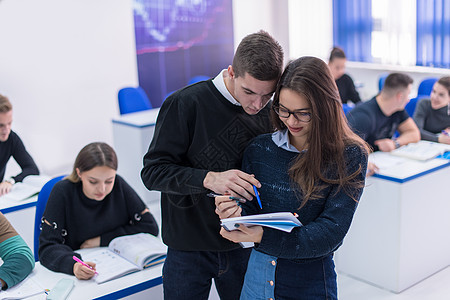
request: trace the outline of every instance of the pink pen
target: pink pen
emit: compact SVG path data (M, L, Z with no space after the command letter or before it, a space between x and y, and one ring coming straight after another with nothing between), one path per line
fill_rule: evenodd
M78 258L79 257L73 256L73 259L77 262L83 265L84 266L88 267L89 269L93 270L93 267L87 264ZM99 273L95 271L95 274L97 274Z

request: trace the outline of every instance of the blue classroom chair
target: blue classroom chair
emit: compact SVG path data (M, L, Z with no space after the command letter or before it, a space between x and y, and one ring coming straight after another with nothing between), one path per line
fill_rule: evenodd
M41 221L43 213L45 210L47 201L54 184L63 179L67 175L63 175L54 178L48 181L42 188L38 195L38 199L36 205L35 221L34 234L34 253L35 261L39 260L38 254L39 244L39 237L41 229Z
M210 79L210 77L205 75L198 75L193 77L189 80L188 85L190 85L200 81L205 81Z
M421 96L427 96L429 97L432 91L432 89L435 83L438 79L439 78L430 77L432 78L427 78L421 81L421 82L418 88L418 97Z
M379 93L381 91L384 85L384 83L386 79L389 74L390 73L384 73L380 75L378 85L379 89Z
M121 115L139 111L147 110L153 108L144 90L140 87L127 87L121 89L118 93L119 110Z

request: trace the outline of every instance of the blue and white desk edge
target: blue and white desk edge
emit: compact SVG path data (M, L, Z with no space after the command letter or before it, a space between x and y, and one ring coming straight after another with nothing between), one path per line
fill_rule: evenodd
M112 119L112 124L119 124L133 127L142 128L153 126L155 126L158 114L160 109L158 108L153 109L132 113L119 116Z
M409 181L423 176L436 171L447 167L450 166L450 160L445 159L441 159L443 163L439 165L431 168L425 171L422 171L410 176L403 178L401 178L379 174L374 174L373 177L387 180L399 183L404 183Z
M67 299L117 299L129 296L139 292L148 291L155 287L159 287L161 291L156 291L151 297L162 294L162 264L140 271L132 273L110 281L100 284L95 283L93 280L79 280L74 276L62 273L53 272L42 266L40 262L36 262L35 268L29 276L44 289L51 289L56 285L58 281L64 278L68 278L74 281L74 286ZM42 294L31 299L42 299Z

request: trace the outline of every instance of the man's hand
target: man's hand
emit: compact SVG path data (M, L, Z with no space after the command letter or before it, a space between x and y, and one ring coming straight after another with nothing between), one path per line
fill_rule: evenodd
M95 268L96 264L92 262L84 262L89 265L94 269L87 268L89 267L83 266L80 262L79 264L78 262L74 264L73 269L74 275L75 275L77 279L86 280L92 278L95 274Z
M81 244L80 249L86 248L90 248L99 247L100 245L100 236L97 236L97 237L89 239L85 241Z
M8 182L5 181L0 183L0 196L4 195L10 192L11 188L12 188L12 184L9 182Z
M228 195L233 196L246 198L248 200L252 200L254 195L252 184L259 188L261 186L259 182L255 177L239 170L234 169L222 172L208 172L203 182L204 187L218 194Z
M377 140L373 143L377 146L378 146L379 150L385 152L389 152L396 149L395 142L391 139L386 139L388 138L384 139Z
M228 231L227 231L223 228L221 228L220 234L225 238L231 241L236 243L243 242L249 242L260 243L263 235L263 230L262 226L254 226L248 227L242 224L239 224L238 230Z
M218 215L220 219L235 217L240 217L242 212L242 208L237 204L236 200L232 200L229 196L218 196L220 197L215 197L216 210L215 211L217 215Z

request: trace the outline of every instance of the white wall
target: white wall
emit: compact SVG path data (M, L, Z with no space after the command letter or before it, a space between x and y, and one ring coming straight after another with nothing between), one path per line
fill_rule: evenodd
M138 84L135 50L132 0L38 0L1 0L0 8L0 93L9 97L14 107L13 130L19 133L42 172L49 175L55 175L69 171L76 155L83 146L92 141L103 141L112 144L111 118L118 114L117 101L117 91L124 86Z
M380 75L393 72L401 72L410 75L414 81L410 96L412 98L417 96L418 87L421 81L426 78L431 77L439 78L445 76L450 76L450 69L442 69L425 67L411 66L410 67L402 66L385 65L365 63L355 62L347 62L347 72L354 80L361 97L363 101L369 100L378 93L378 80Z
M280 44L283 48L286 63L290 57L289 52L289 37L288 8L288 1L266 0L233 0L233 15L234 39L235 49L244 37L249 34L264 30L273 36Z
M332 4L332 0L289 0L289 11L288 18L289 26L290 58L295 59L305 55L318 57L328 62L329 55L333 45L333 27Z

